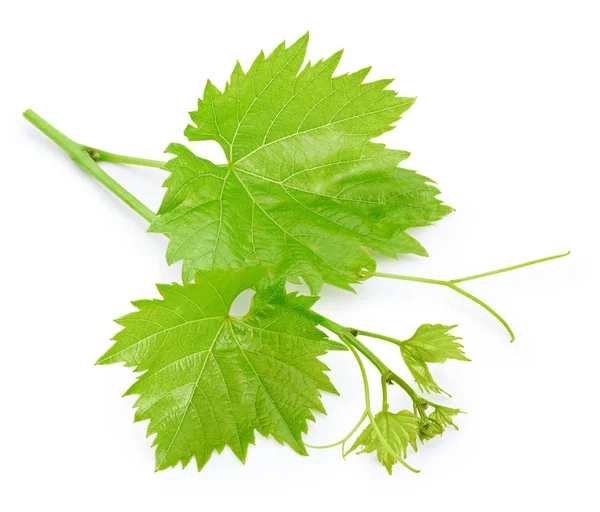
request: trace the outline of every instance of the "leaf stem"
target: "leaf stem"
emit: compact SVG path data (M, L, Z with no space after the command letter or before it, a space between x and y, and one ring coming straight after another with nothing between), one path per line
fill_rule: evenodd
M371 272L362 276L364 278L379 277L444 286L460 294L474 302L486 310L502 324L511 337L511 343L515 338L514 332L504 318L485 302L458 286L456 284L514 270L539 263L564 257L570 254L570 250L569 252L538 259L515 265L470 276L449 280L442 280L425 278L395 274L375 272ZM398 341L379 335L371 336L396 343ZM368 333L361 331L365 335L369 336L374 333Z
M385 377L382 374L381 378L382 394L382 409L383 411L387 411L389 407L388 400L388 391L387 389L388 383Z
M390 342L396 345L400 346L402 343L402 341L395 338L394 338L376 333L371 332L357 329L352 329L359 335L361 335L366 336L372 338L379 339Z
M342 445L348 441L360 427L368 415L365 409L359 420L347 435L342 439L336 442L325 445L312 445L304 443L306 447L313 449L325 449L334 447Z
M405 391L412 401L416 403L418 408L422 401L422 400L411 386L382 362L373 352L354 336L350 333L347 334L348 341L366 357L379 370L386 382L393 382L400 386Z
M27 110L22 114L27 120L65 151L78 166L96 179L126 204L150 223L155 219L155 214L145 205L130 193L98 166L96 162L87 150L85 146L79 145L50 124L31 110Z
M109 152L88 146L83 145L82 148L89 153L93 160L97 162L102 161L130 164L141 166L157 168L162 168L166 162L157 160L147 159L122 155Z

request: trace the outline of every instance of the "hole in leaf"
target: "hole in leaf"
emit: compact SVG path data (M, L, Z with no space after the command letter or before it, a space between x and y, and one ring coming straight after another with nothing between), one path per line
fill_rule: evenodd
M248 312L251 306L252 299L255 294L255 291L251 289L248 289L239 294L234 301L230 309L230 316L241 317L245 316Z
M225 154L221 146L215 141L208 140L210 141L201 141L201 144L196 144L190 147L194 152L198 156L205 159L209 160L213 163L217 165L222 165L227 163L227 159Z

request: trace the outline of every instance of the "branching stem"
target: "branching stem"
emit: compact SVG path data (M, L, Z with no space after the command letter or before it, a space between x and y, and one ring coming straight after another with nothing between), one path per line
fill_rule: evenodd
M162 161L121 155L83 145L82 148L89 153L93 160L97 162L101 161L130 164L141 166L157 168L162 168L166 162Z
M365 410L375 434L387 452L398 462L411 471L417 473L420 471L410 466L389 444L378 427L371 410L370 401L370 394L368 380L365 369L359 354L353 345L348 340L345 336L340 336L340 338L347 346L354 356L359 366L363 381L365 397Z
M375 272L366 273L362 275L363 278L378 277L409 281L444 286L466 297L486 310L502 324L509 334L511 338L511 342L515 340L514 332L504 318L485 302L458 286L456 284L514 270L539 263L564 257L570 254L570 250L569 252L538 259L515 265L499 269L456 279L446 280L433 279L395 274ZM398 341L377 335L380 339L385 339L394 343Z
M421 417L426 417L423 406L425 402L407 382L394 372L353 334L356 333L364 333L364 331L358 331L350 328L346 328L328 319L324 319L321 323L324 327L335 333L346 345L350 345L366 357L375 367L381 373L382 382L390 383L395 383L403 389L411 399L415 405ZM382 337L378 334L377 337Z
M154 212L123 187L98 166L93 156L94 149L91 154L87 147L77 143L65 135L31 110L26 110L23 115L27 120L65 151L80 168L95 178L120 199L150 223L156 218ZM149 160L137 159L130 157L123 157L129 159L131 164L134 159L139 165L141 161L150 162ZM109 153L99 152L107 155L118 156Z

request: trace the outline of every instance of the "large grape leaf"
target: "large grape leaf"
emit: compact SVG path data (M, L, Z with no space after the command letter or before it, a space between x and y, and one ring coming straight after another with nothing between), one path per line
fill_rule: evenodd
M205 465L214 450L220 453L227 445L241 461L245 461L249 443L254 443L255 431L287 444L300 454L307 454L301 435L307 431L307 420L315 420L311 411L324 412L319 391L337 392L324 372L329 369L316 358L331 349L340 349L341 345L328 340L317 327L321 317L309 310L317 298L285 293L285 279L267 288L262 287L254 296L250 310L244 317L235 318L228 313L234 300L243 290L254 287L263 277L263 269L255 267L236 271L197 271L194 283L157 286L163 299L133 302L139 310L116 321L125 328L114 337L115 343L99 360L99 364L122 362L143 373L125 394L137 394L135 421L149 420L148 435L156 434L156 469L163 469L181 463L185 467L194 456L199 470Z
M364 81L370 68L333 77L342 53L302 67L308 42L307 34L290 46L280 45L267 57L261 52L246 74L238 63L222 93L209 81L195 111L190 113L194 124L184 131L190 141L213 140L222 145L228 164L217 165L194 154L182 145L172 144L167 151L175 155L164 168L171 173L165 184L168 189L151 230L167 234L170 238L167 256L169 263L184 259L184 280L191 280L195 268L205 269L239 267L258 261L270 263L276 276L286 274L291 281L301 276L316 294L323 281L349 290L363 269L375 270L375 262L367 248L394 258L399 253L427 254L424 248L405 231L411 227L429 225L452 210L436 198L439 191L423 176L397 166L410 154L370 141L388 130L413 103L414 99L401 97L387 88L392 80Z

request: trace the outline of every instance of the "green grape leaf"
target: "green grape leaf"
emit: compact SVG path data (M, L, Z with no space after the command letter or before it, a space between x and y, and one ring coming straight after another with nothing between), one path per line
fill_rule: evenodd
M393 257L400 253L427 254L424 248L406 232L407 228L429 225L453 210L436 198L439 192L426 177L397 166L410 154L371 141L386 132L415 101L386 88L392 80L364 81L370 68L333 77L342 53L303 67L308 40L308 34L287 48L283 42L267 58L262 52L246 73L238 63L222 93L209 81L185 132L190 141L209 140L220 143L228 164L220 165L199 157L182 145L173 144L166 150L176 156L163 167L171 173L165 183L167 191L150 231L164 233L170 238L167 254L168 263L183 260L184 282L193 279L194 269L239 268L258 261L272 265L275 276L286 274L291 281L301 276L315 295L324 282L349 290L364 270L373 271L376 264L368 249Z
M406 459L408 446L412 446L415 451L417 450L417 438L420 426L420 421L418 417L410 411L403 410L396 413L392 413L388 411L380 411L374 418L376 424L379 430L389 445L396 451L398 456ZM392 467L397 461L393 455L384 447L371 422L361 433L357 438L348 452L348 454L362 446L362 450L357 453L370 453L376 451L379 462L385 467L389 474L392 474Z
M306 433L308 420L314 421L313 411L325 412L320 399L320 391L337 392L325 373L329 369L317 358L330 350L343 349L342 345L328 340L317 326L321 318L309 309L318 298L286 293L284 278L269 287L259 287L248 313L242 317L230 316L230 308L235 298L244 290L256 287L263 278L264 269L255 267L232 271L197 271L194 283L157 285L162 299L137 301L133 303L138 310L116 321L125 328L114 337L115 343L99 360L99 364L122 362L143 373L125 394L137 395L135 421L149 420L148 435L156 434L156 469L160 470L181 463L184 468L194 456L199 470L203 468L215 449L220 454L226 445L244 463L249 445L255 441L255 431L287 444L300 454L307 455L301 434Z
M449 359L465 361L470 361L464 354L462 345L455 341L461 339L448 333L452 329L457 326L446 326L438 324L424 324L418 328L414 335L408 340L401 342L400 349L403 359L421 390L436 393L445 393L434 380L427 363L442 363Z

